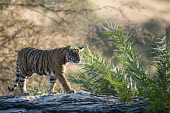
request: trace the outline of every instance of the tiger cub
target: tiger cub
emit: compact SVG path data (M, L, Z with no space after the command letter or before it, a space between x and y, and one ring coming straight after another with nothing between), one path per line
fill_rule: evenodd
M20 89L21 95L30 95L27 93L26 86L26 80L34 74L32 73L36 73L39 75L44 75L49 76L49 82L48 92L49 94L54 93L54 85L57 79L59 80L59 81L62 85L66 93L74 93L75 91L76 90L72 89L70 85L65 76L64 71L66 64L69 62L79 63L80 61L80 54L83 49L83 47L75 48L70 47L72 46L68 46L66 47L53 49L51 50L41 50L33 48L30 47L21 49L18 53L16 65L16 80L13 87L11 88L8 87L9 91L11 92L15 90L18 85L20 86Z

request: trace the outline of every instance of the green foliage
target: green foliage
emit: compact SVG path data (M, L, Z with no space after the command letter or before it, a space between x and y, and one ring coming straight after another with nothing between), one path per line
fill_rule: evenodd
M43 85L38 84L40 85L36 86L32 87L34 88L28 89L27 90L30 95L40 95L48 93L47 92L47 86Z
M113 25L109 23L107 27L102 27L106 30L105 34L109 36L111 43L117 47L117 50L114 50L115 57L117 58L122 65L122 67L115 66L110 60L101 56L102 55L92 53L89 49L83 53L84 60L82 65L86 71L83 73L79 73L76 77L72 77L71 80L76 83L81 84L86 90L94 93L103 94L110 94L119 96L122 102L131 102L134 96L142 96L149 99L145 102L149 104L149 109L145 112L151 113L168 112L170 111L170 72L170 58L169 60L170 52L170 29L167 29L166 36L156 43L156 48L154 48L155 56L152 61L155 62L148 65L152 65L157 68L157 73L153 75L150 73L146 72L147 64L144 57L138 53L138 49L137 45L134 45L134 40L131 40L128 32L124 32L123 28L117 24Z
M156 64L157 72L153 79L154 80L154 84L153 82L152 86L148 92L148 95L147 95L150 99L149 103L151 106L148 110L148 112L153 112L155 113L164 111L165 112L170 112L170 30L168 27L166 30L166 36L161 39L160 37L159 41L156 44L156 48L154 48L155 57L153 57L153 63L154 61L157 65Z
M105 34L111 37L110 39L113 44L117 46L118 50L115 51L119 51L114 53L119 60L122 65L123 63L122 76L125 79L122 79L128 83L128 87L133 90L137 90L136 87L141 87L139 86L146 85L142 83L148 83L144 80L148 79L148 75L145 72L145 64L143 60L142 59L142 55L139 55L138 51L137 50L137 46L134 46L134 41L131 40L130 37L129 33L124 33L120 26L116 25L115 24L114 28L112 24L109 25L108 23L108 28L104 27L106 31ZM137 81L139 82L136 82Z
M156 66L158 70L157 71L157 76L158 80L157 78L158 85L164 89L165 90L169 90L170 88L170 29L167 28L166 32L166 36L161 39L158 40L161 40L157 42L156 48L154 48L155 52L155 58L154 56L153 61L157 63L157 66Z
M84 73L83 72L80 74L78 73L75 78L74 76L70 77L70 79L71 81L79 84L86 89L83 89L97 94L104 94L111 95L109 94L116 95L116 91L115 90L114 85L111 84L108 80L104 78L106 74L107 75L115 74L113 72L114 67L111 62L107 60L107 59L100 56L101 55L96 55L92 53L89 54L90 51L83 51L82 54L83 60L84 58L84 63L82 65L85 67L83 68L87 71Z

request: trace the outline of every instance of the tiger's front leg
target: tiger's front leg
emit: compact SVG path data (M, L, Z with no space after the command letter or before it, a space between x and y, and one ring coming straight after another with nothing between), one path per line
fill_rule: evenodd
M71 88L70 84L65 77L65 75L63 74L59 74L57 77L59 81L62 85L66 93L76 93L76 91L75 90Z

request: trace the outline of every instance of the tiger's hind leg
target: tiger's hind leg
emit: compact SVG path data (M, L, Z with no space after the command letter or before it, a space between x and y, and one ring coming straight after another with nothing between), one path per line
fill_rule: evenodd
M31 76L21 76L20 81L20 85L19 83L20 87L20 91L21 95L26 96L30 95L29 94L27 91L26 87L26 83L27 79Z
M54 84L56 83L57 77L55 76L50 76L50 81L48 90L48 94L58 94L58 92L54 91Z

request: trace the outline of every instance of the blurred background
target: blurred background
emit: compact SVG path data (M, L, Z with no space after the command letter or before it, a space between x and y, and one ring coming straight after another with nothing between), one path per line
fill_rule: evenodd
M124 26L124 28L132 33L132 37L139 46L139 50L149 61L152 54L152 47L154 42L165 34L165 28L170 25L170 0L1 0L0 3L0 95L11 94L18 94L18 89L12 93L8 92L8 86L12 86L15 79L15 67L17 52L21 49L25 47L32 47L40 49L51 49L65 46L67 44L73 45L73 46L77 44L82 45L87 45L92 50L101 52L104 57L112 58L114 46L109 43L108 39L103 33L102 26L110 22L115 23L119 23ZM28 80L28 89L37 91L41 90L45 90L48 85L48 77L34 76ZM82 70L79 66L70 63L67 67L66 74L68 76L74 76L73 73ZM71 85L78 91L82 89L78 85L71 83ZM62 86L56 84L57 89Z

